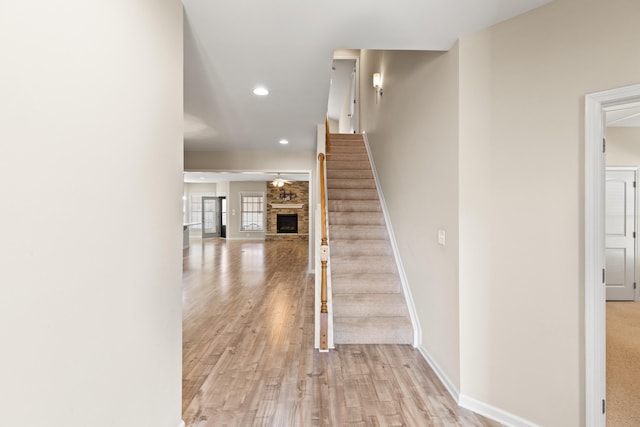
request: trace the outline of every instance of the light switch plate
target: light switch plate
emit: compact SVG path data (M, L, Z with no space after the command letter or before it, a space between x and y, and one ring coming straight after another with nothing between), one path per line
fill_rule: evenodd
M440 229L439 231L438 229L438 244L443 245L443 246L446 245L446 234L445 230Z

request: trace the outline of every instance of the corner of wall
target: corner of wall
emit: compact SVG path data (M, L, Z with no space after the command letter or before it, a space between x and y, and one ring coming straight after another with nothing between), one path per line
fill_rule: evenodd
M540 427L539 425L503 410L487 404L478 400L472 398L463 394L460 394L458 404L464 408L508 426L519 427Z
M456 403L460 404L460 393L455 385L444 372L431 356L428 352L423 346L419 346L418 350L423 357L430 366L444 386Z

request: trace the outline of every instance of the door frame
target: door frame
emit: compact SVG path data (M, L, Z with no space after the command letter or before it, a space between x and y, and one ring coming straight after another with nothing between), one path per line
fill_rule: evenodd
M584 168L585 174L584 189L584 275L585 287L584 291L585 315L585 350L584 355L585 377L585 426L590 427L605 426L606 418L603 408L606 397L606 330L605 325L606 315L604 278L605 256L604 204L605 166L604 144L605 128L605 112L607 108L640 101L640 84L585 95L585 161Z
M359 51L356 53L337 51L339 52L334 53L333 60L355 60L355 104L356 104L354 109L356 117L351 119L354 130L357 133L361 133L360 124L360 58Z

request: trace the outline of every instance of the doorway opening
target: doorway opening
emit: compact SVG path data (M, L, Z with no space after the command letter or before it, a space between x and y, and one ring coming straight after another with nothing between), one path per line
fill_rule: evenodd
M202 211L201 209L202 239L216 237L226 238L226 197L222 196L203 196L201 200Z
M606 115L608 111L618 110L622 107L640 103L640 84L591 94L585 96L585 215L584 219L585 229L585 405L585 426L604 426L606 422L606 287L607 279L605 241L606 232L605 223L606 188L605 183L606 152L605 131Z

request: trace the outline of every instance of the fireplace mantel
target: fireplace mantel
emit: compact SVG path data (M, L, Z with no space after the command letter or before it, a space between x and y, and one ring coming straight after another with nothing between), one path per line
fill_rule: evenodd
M303 208L304 204L283 204L271 203L272 208L279 209L299 209Z

